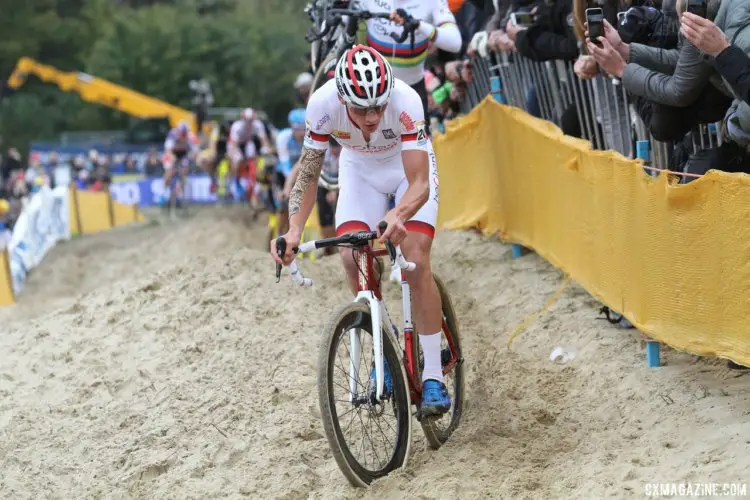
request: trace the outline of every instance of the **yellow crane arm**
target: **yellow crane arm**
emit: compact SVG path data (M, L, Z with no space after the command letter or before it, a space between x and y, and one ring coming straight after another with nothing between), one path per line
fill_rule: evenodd
M7 83L8 87L15 90L24 84L29 74L34 74L43 81L56 84L64 92L74 91L84 100L104 105L139 118L167 118L173 128L183 119L189 123L193 132L197 132L197 121L194 113L105 80L80 72L64 72L50 66L42 64L30 58L22 57L17 63Z

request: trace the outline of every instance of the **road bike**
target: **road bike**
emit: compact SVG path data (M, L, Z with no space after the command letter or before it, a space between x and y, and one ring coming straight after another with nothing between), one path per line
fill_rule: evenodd
M353 302L342 305L330 317L319 352L318 379L319 404L325 432L337 464L352 485L362 487L406 465L410 449L412 422L411 406L416 408L415 415L431 448L437 449L448 440L459 424L464 402L464 364L457 319L450 296L442 280L433 273L442 301L441 359L446 383L452 399L451 410L440 416L428 416L421 413L423 357L412 319L411 295L405 274L415 269L415 264L405 260L400 249L387 240L385 248L375 248L372 242L380 237L378 233L362 231L303 243L293 250L297 254L329 247L350 247L359 271L358 292ZM381 294L382 261L378 258L388 254L392 265L400 269L403 318L403 336L392 319ZM295 260L289 265L292 281L303 286L312 286L312 281L301 274ZM283 255L286 250L286 240L278 237L276 244L277 255ZM384 371L387 365L390 373L390 388L384 382ZM378 454L375 445L385 444L385 450ZM281 265L276 266L277 283L281 274ZM336 356L342 343L345 349L342 356ZM381 233L387 227L382 221L379 226ZM356 439L350 444L346 438L352 436ZM343 381L334 380L336 376L344 377ZM369 363L364 358L371 354Z
M312 23L305 39L311 43L311 65L315 74L310 92L315 92L328 79L324 76L331 71L344 52L355 44L360 21L371 19L390 19L391 12L380 12L376 13L360 9L358 1L346 1L315 0L304 8ZM412 20L403 25L402 33L391 32L390 36L398 43L402 43L410 37L411 49L414 50L415 33L420 21ZM403 8L396 11L403 17L407 17Z
M164 165L165 169L170 167L174 170L169 180L165 185L165 201L162 208L168 213L171 219L176 219L180 210L184 215L185 209L185 204L187 200L187 195L186 191L187 185L186 181L190 164L190 160L186 157L182 158L178 160L170 155L165 156Z

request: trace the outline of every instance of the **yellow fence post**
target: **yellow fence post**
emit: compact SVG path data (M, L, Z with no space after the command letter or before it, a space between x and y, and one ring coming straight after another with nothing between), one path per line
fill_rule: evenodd
M69 222L71 234L75 233L80 235L83 234L83 230L81 222L80 209L78 198L77 188L75 184L71 184L70 192L71 200L69 211Z
M7 247L0 252L0 306L15 304L15 297L13 287L13 281L10 269L10 261L7 249Z
M112 196L110 190L107 190L108 208L110 225L110 229L112 229L116 227L115 221L114 208Z

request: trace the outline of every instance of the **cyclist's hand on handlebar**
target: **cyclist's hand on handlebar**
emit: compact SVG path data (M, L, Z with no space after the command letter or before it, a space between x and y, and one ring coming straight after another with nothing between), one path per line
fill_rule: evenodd
M403 17L399 16L397 12L395 11L391 12L390 20L399 25L403 25L405 24L405 20Z
M404 25L407 23L418 23L418 21L409 14L403 9L398 9L398 10L391 12L390 19L395 23L399 25Z
M295 255L293 249L299 246L301 237L290 232L280 237L285 239L287 243L286 250L282 260L277 254L276 245L276 239L271 240L270 245L270 250L272 258L277 264L290 265L294 259Z
M384 233L381 234L379 241L383 244L386 240L390 240L395 245L399 245L407 235L407 231L404 225L404 221L398 216L394 209L391 209L386 215L383 220L387 223L387 228ZM380 234L380 230L378 227L378 231Z

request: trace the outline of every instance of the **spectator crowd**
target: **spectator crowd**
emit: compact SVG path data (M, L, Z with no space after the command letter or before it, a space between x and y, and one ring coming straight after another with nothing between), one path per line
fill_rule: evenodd
M86 154L65 154L54 151L42 153L33 151L25 160L18 149L12 147L0 155L0 247L4 246L23 207L29 197L43 186L55 187L75 184L78 189L96 191L107 191L115 175L142 175L150 177L161 177L164 171L160 153L154 148L142 153L127 153L105 154L93 149Z
M463 39L459 53L447 53L432 46L425 68L425 83L428 90L429 117L433 124L441 124L467 109L463 105L475 78L489 79L487 72L478 73L481 57L485 68L500 63L502 53L505 60L558 61L569 63L580 81L592 81L580 97L596 104L589 108L595 130L602 138L600 148L616 150L633 158L635 151L633 136L627 133L635 121L642 123L651 138L670 145L668 169L702 174L711 169L733 172L750 172L750 30L742 29L750 24L750 11L745 0L596 0L452 0L447 3L453 12ZM579 103L573 101L555 120L566 134L578 137L585 136ZM525 109L535 116L541 116L542 93L550 90L533 75L525 80ZM601 9L603 37L594 36L588 31L587 9ZM700 125L717 124L717 143L696 139L695 133Z

